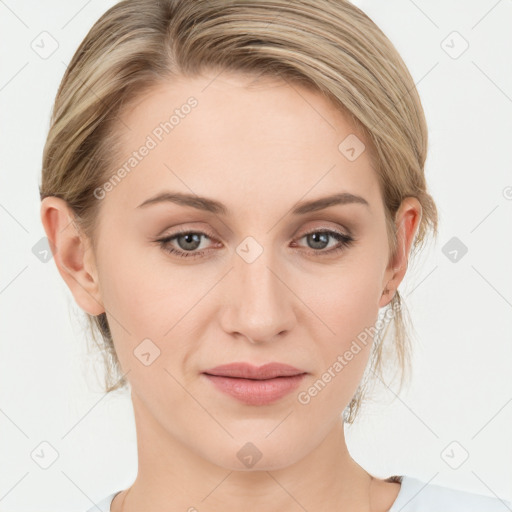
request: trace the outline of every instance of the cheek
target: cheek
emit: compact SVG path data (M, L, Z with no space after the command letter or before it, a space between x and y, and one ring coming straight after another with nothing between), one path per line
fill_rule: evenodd
M378 315L379 307L381 279L377 262L365 264L360 260L354 265L347 265L334 269L322 276L313 277L309 280L303 280L298 294L314 313L319 317L318 328L322 328L326 338L333 338L342 344L355 336L361 331L374 325Z
M170 361L180 361L187 356L187 352L195 348L195 337L191 335L191 329L201 323L201 298L207 295L213 281L211 268L200 270L200 266L178 268L166 259L166 255L161 249L146 242L145 245L127 242L120 235L107 249L105 244L99 259L103 265L98 267L102 299L105 307L117 354L124 372L132 369L132 379L139 370L146 374L149 370L142 365L139 357L152 359L151 368L171 367Z
M101 285L101 295L119 358L124 368L131 363L124 354L129 354L146 338L151 339L162 336L163 325L161 325L162 313L168 304L163 303L159 293L159 287L163 286L160 277L145 260L141 247L129 242L128 238L118 231L106 233L105 238L109 237L108 243L102 243L98 261L98 274ZM168 321L173 320L168 315Z
M165 255L158 245L145 240L138 240L133 234L110 231L104 238L110 237L107 243L102 244L102 250L99 254L99 263L98 267L102 298L106 308L119 324L131 333L146 336L153 333L161 337L163 333L163 329L167 330L172 324L175 308L183 300L183 292L190 289L190 281L187 282L183 273L174 271L171 264L165 265Z
M380 281L377 264L347 266L331 273L328 278L315 279L315 287L302 286L299 295L309 307L302 321L308 330L308 337L315 341L318 359L321 363L318 368L319 373L316 377L328 383L330 400L340 404L348 401L356 390L368 361L379 311Z

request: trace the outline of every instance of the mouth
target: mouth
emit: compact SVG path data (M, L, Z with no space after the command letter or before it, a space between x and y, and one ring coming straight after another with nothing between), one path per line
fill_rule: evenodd
M208 370L202 373L214 386L218 390L233 397L239 401L249 405L265 405L278 401L296 389L307 373L289 365L285 365L278 363L271 363L258 367L245 363L234 363L232 364L219 366Z

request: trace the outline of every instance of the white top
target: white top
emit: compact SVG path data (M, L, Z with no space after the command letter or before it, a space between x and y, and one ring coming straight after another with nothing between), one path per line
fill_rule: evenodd
M493 496L487 496L426 483L413 477L401 476L401 488L389 512L505 512L512 509L512 502L500 499ZM118 491L109 495L96 505L87 510L87 512L110 512L110 506L115 496L122 491Z

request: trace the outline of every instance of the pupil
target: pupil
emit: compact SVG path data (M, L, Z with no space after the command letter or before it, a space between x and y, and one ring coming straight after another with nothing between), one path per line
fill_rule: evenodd
M316 246L313 248L323 248L328 244L328 240L329 234L325 233L315 233L308 235L313 242L313 246L314 245L319 242L320 246Z
M180 246L184 249L190 249L188 250L196 249L200 244L200 235L198 234L185 234L187 235L183 235L177 240L179 241L183 239L185 240L185 244L179 243ZM186 245L188 244L192 244L192 247Z

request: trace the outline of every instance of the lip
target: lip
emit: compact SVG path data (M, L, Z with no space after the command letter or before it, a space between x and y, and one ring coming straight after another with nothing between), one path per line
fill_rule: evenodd
M202 373L219 391L228 394L247 405L264 405L277 401L296 389L307 373L292 366L279 363L269 363L259 367L246 363L233 363L214 367Z
M218 366L207 370L204 373L211 375L249 379L256 379L260 380L265 379L271 379L277 377L287 377L302 374L306 372L289 365L275 362L265 364L258 367L251 364L242 362L237 362Z

